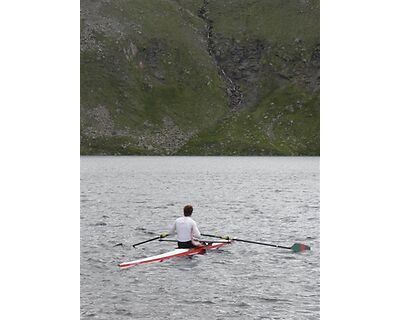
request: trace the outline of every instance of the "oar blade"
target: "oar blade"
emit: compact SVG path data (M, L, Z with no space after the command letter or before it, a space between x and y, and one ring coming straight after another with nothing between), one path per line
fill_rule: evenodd
M308 250L312 249L308 246L304 244L299 243L295 243L290 249L294 252L302 252Z

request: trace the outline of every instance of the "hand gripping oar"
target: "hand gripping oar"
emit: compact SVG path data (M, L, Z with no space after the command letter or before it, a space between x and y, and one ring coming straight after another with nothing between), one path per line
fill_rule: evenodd
M168 235L163 236L159 235L161 236L158 236L154 238L147 240L137 243L136 243L131 246L135 247L142 244L156 240L166 237ZM119 244L114 245L114 247L117 246L122 245L122 243L117 243Z
M283 246L272 244L265 243L254 241L247 240L226 236L219 236L207 234L201 234L204 236L212 237L217 238L242 242L256 244L268 246L277 248L288 249L293 251L294 252L301 252L306 250L310 250L310 247L306 245L300 243L296 243L294 244L290 247Z

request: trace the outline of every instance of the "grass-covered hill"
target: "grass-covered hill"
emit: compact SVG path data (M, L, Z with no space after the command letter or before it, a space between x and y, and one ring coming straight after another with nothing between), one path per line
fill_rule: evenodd
M205 155L319 155L319 0L85 0L81 0L81 154Z

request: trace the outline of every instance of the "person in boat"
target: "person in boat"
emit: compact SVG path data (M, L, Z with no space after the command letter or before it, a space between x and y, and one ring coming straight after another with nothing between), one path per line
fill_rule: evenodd
M176 219L173 225L168 233L162 233L159 238L163 238L169 235L175 234L177 235L178 245L179 248L192 248L204 245L205 244L197 240L201 235L196 223L191 217L194 208L190 205L186 205L183 210L184 215Z

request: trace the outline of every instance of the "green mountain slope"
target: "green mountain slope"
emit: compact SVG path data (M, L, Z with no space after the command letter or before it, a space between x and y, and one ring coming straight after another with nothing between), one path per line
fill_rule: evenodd
M319 1L300 1L238 0L225 1L197 0L131 0L95 1L81 0L81 153L85 154L236 155L319 155Z

